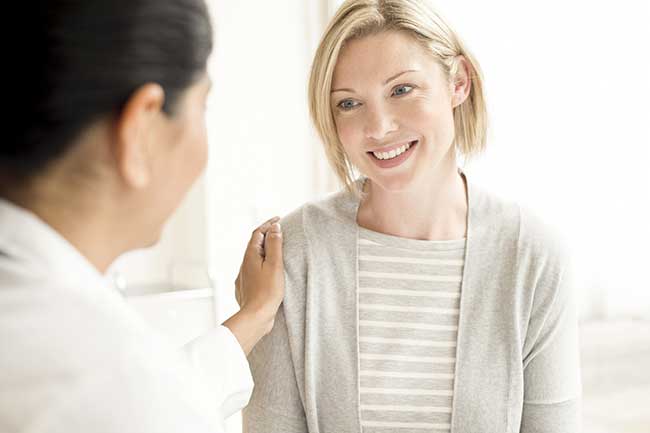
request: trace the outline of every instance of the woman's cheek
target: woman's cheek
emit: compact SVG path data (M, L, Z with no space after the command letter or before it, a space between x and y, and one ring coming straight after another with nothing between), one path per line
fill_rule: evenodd
M437 112L436 108L436 104L432 103L431 99L424 97L417 97L412 99L409 104L405 104L407 109L409 118L422 120L427 118L430 119L435 116Z
M354 147L356 142L359 141L358 134L359 128L356 127L354 122L350 119L340 119L337 123L337 131L339 139L343 146L347 154L349 154L351 149Z

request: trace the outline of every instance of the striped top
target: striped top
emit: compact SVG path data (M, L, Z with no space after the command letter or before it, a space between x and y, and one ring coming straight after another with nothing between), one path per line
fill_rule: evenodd
M359 360L361 425L364 433L384 433L396 431L403 433L435 433L450 432L461 285L465 251L465 240L441 241L427 241L406 239L387 235L360 228L358 246Z

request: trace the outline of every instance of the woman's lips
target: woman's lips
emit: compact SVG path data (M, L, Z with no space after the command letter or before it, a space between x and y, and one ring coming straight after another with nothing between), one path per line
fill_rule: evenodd
M374 163L381 168L390 168L395 167L400 165L410 157L419 143L419 140L414 140L409 143L410 147L404 152L392 158L388 159L379 159L371 152L367 152L367 153ZM399 145L394 148L400 147Z

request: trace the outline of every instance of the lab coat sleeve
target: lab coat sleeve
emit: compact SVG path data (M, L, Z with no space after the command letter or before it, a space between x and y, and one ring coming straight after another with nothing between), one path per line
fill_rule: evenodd
M249 365L244 352L236 338L226 326L220 326L185 345L183 350L188 359L196 380L198 380L207 396L217 409L222 419L225 419L239 411L248 404L253 388L253 381Z
M177 377L138 364L129 364L120 369L112 366L91 376L76 378L74 386L68 386L65 392L58 394L54 402L32 417L27 428L21 431L25 433L140 433L146 432L169 433L189 432L198 433L219 433L223 431L219 424L197 412L196 407Z

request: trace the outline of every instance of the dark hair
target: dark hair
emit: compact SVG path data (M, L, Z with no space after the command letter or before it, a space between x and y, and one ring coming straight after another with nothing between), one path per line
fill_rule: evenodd
M212 30L205 0L39 0L22 3L18 16L12 15L22 28L24 38L11 41L8 89L10 100L11 120L7 126L10 133L0 140L0 172L11 173L13 177L29 177L44 169L48 163L64 154L78 135L96 119L119 112L132 93L142 85L151 82L159 83L165 91L164 111L172 116L179 96L205 73L207 60L212 48Z

